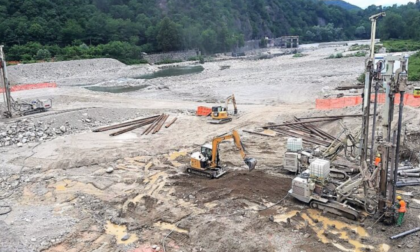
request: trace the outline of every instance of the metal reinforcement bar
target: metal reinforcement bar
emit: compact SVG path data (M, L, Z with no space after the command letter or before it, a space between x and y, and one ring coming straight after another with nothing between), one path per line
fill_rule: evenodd
M326 146L328 147L331 143L323 140L315 139L316 138L309 137L292 132L276 128L273 130L284 135L292 136L293 137L302 138L302 140L303 140L310 143Z
M174 118L174 119L167 124L166 123L165 128L168 128L172 125L177 121L177 117Z
M142 133L142 135L146 135L150 133L150 132L156 125L161 119L165 114L162 114Z
M310 129L311 131L311 129L321 135L328 139L333 140L334 140L337 138L320 129L311 124L307 124L303 126L306 127Z
M292 129L294 129L298 131L305 132L303 133L311 134L312 132L306 128L304 127L301 126L303 125L288 125L290 126L286 126Z
M399 173L399 176L406 177L420 177L420 173L408 173L402 172L404 173Z
M316 135L322 139L324 140L328 140L328 139L333 140L335 139L331 139L333 138L327 136L317 129L312 125L310 124L306 124L308 125L303 125L304 128L308 129L311 133Z
M321 138L326 140L328 139L333 140L337 139L335 137L331 135L326 132L321 130L312 124L305 124L301 126L305 128L306 128L312 132L316 133L316 134L321 136ZM301 120L296 117L294 117L295 121L300 122ZM340 119L342 118L337 118L337 120Z
M341 118L329 118L325 119L313 120L307 121L303 121L297 122L287 123L276 125L274 125L264 126L263 129L266 129L279 127L293 125L298 125L310 123L319 122L325 122L334 121L339 119Z
M153 120L153 121L158 117L158 115L156 116L149 117L147 118L137 119L121 123L113 125L106 126L91 130L94 132L101 132L110 130L114 129L121 128L137 124L138 123L149 120Z
M400 171L399 169L398 174L403 173L416 173L420 172L420 168L416 168L418 169L408 169Z
M142 122L135 125L121 130L110 134L109 136L116 136L133 130L139 128L153 123L155 121L151 120L147 120L149 121Z
M169 115L165 115L157 125L155 129L152 133L153 134L157 133L158 132L159 132L163 125L166 121L168 119Z
M302 117L296 118L300 120L317 119L322 119L326 118L324 119L331 118L339 118L337 119L348 117L361 117L364 115L360 114L356 114L358 115L346 115L330 116L325 116L309 117Z
M390 238L391 240L403 237L410 234L420 231L420 227L414 229L398 234L391 237Z
M326 140L327 138L324 136L323 136L316 131L312 129L306 125L287 125L289 126L284 126L286 127L294 129L298 129L298 130L306 133L312 136L312 134L314 134L322 139ZM295 117L295 122L300 122L300 120ZM288 121L284 123L290 123L290 121Z
M420 185L420 181L416 181L412 180L414 181L397 181L396 183L396 187L412 186L416 186Z
M263 134L264 133L255 132L247 130L243 130L243 132L244 132L257 135L269 137L273 137L273 135Z
M399 169L397 170L401 171L410 170L415 168L412 166L401 166L397 168Z

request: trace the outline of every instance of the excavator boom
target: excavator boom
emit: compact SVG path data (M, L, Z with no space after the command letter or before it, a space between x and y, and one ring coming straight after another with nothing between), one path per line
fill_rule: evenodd
M220 143L226 140L233 139L235 144L239 150L242 158L249 169L249 171L251 171L256 168L255 167L257 163L256 159L247 157L246 152L245 154L245 149L240 139L239 133L235 130L233 130L232 134L222 136L214 138L212 142L212 154L211 167L217 167L217 161L218 155L217 155Z
M231 100L234 107L234 114L237 114L238 112L237 106L236 104L236 100L234 94L230 95L232 96L227 97L225 107L227 112L228 110L228 105Z

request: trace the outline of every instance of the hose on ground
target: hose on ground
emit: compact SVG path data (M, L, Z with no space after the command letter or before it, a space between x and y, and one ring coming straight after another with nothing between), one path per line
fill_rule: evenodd
M8 210L4 212L1 212L0 210L0 215L4 215L10 213L12 210L11 206L0 206L0 209L7 208Z

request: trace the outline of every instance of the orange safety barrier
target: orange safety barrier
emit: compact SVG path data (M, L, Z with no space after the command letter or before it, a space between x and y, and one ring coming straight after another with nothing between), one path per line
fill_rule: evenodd
M35 89L50 88L56 88L58 84L54 83L39 83L37 84L27 84L11 86L10 91L13 92L18 91ZM4 93L4 89L0 89L0 93Z
M321 110L326 110L333 109L342 108L350 106L355 106L363 103L363 97L357 96L355 97L346 97L327 99L316 99L316 109ZM411 94L404 94L404 105L415 107L420 107L420 98L416 98ZM377 100L379 104L384 104L386 100L386 94L378 94ZM400 94L396 94L395 97L394 103L399 105L400 98ZM371 102L374 102L375 95L371 95Z
M212 113L212 109L208 107L200 106L197 109L197 113L196 111L197 116L208 116Z
M410 94L408 94L404 103L405 104L409 106L415 107L419 107L420 105L420 98L416 98L414 95Z

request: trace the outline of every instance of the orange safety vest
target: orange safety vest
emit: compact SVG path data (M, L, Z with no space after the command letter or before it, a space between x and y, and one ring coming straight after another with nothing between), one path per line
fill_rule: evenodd
M376 165L374 166L378 166L381 160L381 158L380 157L376 157L375 160L374 164Z
M399 200L400 207L398 211L398 212L403 213L407 212L406 211L406 202L402 200L400 202Z

